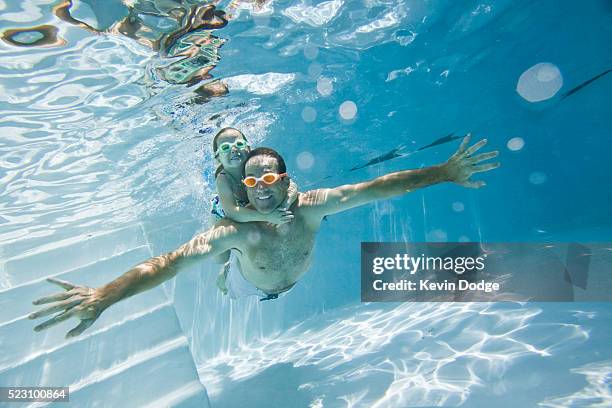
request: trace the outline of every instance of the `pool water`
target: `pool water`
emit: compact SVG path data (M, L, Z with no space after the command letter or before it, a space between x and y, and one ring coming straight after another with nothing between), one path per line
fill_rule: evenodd
M0 53L0 386L70 386L73 406L348 407L490 406L511 407L612 407L612 309L608 303L360 303L360 242L424 242L612 242L612 175L609 164L612 135L610 115L612 8L611 2L527 1L464 2L379 0L221 1L230 23L211 33L223 42L212 78L190 84L165 82L159 72L177 57L161 55L146 42L174 28L167 2L137 2L73 0L71 16L102 32L97 33L56 17L52 10L60 1L0 1ZM67 341L62 336L77 323L69 320L43 333L33 333L32 300L55 290L43 280L51 275L90 286L102 285L147 258L175 248L211 224L209 199L214 190L210 141L218 129L228 126L240 128L253 144L273 147L285 157L289 172L303 191L365 180L388 172L442 163L458 148L460 137L471 131L473 140L488 138L487 148L500 151L500 169L476 176L488 184L477 191L454 185L440 185L329 217L320 228L312 268L287 296L262 304L253 298L230 301L215 288L218 265L207 263L181 273L175 280L112 307L81 337ZM148 28L136 39L113 31L113 25L135 12ZM220 78L229 93L215 97L196 93L201 85Z

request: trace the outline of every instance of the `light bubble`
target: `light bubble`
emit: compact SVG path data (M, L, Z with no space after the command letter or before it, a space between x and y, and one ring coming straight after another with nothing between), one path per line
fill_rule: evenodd
M302 111L301 115L303 120L307 123L311 123L315 121L317 116L317 113L315 109L309 106L306 106Z
M563 85L563 79L560 71L558 67L550 63L539 63L531 67L521 74L517 84L516 91L526 100L530 102L538 102L553 98Z
M545 173L541 172L532 172L529 177L529 182L535 185L539 185L544 183L547 181L547 177Z
M458 239L458 242L470 242L470 238L469 237L465 235L461 235Z
M257 231L252 231L247 234L247 239L251 245L256 245L260 242L261 238L261 234Z
M340 105L339 109L339 113L342 118L346 120L350 120L354 118L356 116L357 112L357 106L353 101L347 100Z
M308 73L310 77L314 78L318 78L321 74L323 70L323 69L322 65L316 62L311 63L308 68Z
M320 77L317 81L317 90L321 96L330 96L333 91L333 84L331 79L323 77Z
M286 224L282 224L277 227L277 233L280 235L287 235L290 230L290 226Z
M426 240L429 242L446 242L448 237L446 232L440 229L435 229L428 232L427 232L426 236Z
M464 203L457 201L452 204L452 207L453 211L457 212L461 212L464 211L465 208Z
M313 166L315 161L314 157L311 152L306 151L304 151L299 154L298 153L297 160L296 158L298 168L302 170L309 170Z
M507 142L507 148L512 151L517 151L521 150L524 146L525 142L524 141L521 137L514 137Z
M312 44L307 44L304 48L303 52L305 57L310 60L313 60L317 58L318 54L318 48L316 45Z

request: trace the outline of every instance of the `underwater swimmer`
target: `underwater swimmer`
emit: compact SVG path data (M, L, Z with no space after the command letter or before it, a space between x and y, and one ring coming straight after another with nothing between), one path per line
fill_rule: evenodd
M398 196L432 185L448 182L471 188L480 188L486 184L482 181L471 180L472 174L498 168L500 163L481 163L498 155L497 151L473 155L486 143L484 139L468 148L469 136L467 136L457 151L444 163L425 168L395 172L364 182L314 190L300 193L290 209L294 217L291 222L277 227L265 222L240 223L226 218L175 250L146 260L109 283L97 288L90 288L51 278L47 280L62 287L66 291L36 300L34 304L54 304L29 315L33 319L61 312L35 327L35 331L43 330L72 317L78 318L81 323L67 333L67 337L77 336L93 324L100 314L116 302L152 288L170 279L189 267L210 259L229 250L235 254L243 279L263 293L274 296L287 290L299 280L310 267L315 239L325 216L341 212L376 201ZM290 182L283 158L273 150L265 148L251 150L244 163L243 175L249 201L255 210L262 214L270 214L285 202Z
M212 143L213 152L217 167L215 177L217 192L211 200L211 211L217 222L225 218L238 222L266 222L276 225L281 225L291 221L293 217L292 212L287 209L297 199L298 187L291 179L285 200L278 208L266 215L250 207L245 185L241 182L242 178L242 167L250 151L250 147L244 135L237 129L228 127L220 130L214 137ZM223 293L227 294L228 290L225 283L228 275L231 271L231 264L230 251L227 251L214 259L223 266L218 274L217 285Z

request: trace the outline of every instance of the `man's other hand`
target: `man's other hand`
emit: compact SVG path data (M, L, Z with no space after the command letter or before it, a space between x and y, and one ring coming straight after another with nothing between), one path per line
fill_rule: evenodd
M488 163L481 163L481 162L498 156L499 152L495 151L474 155L479 149L487 143L486 139L481 140L472 146L468 148L471 134L468 134L463 140L458 150L449 159L443 166L448 176L448 180L469 188L480 188L487 184L483 181L478 181L470 180L471 176L475 173L488 171L496 168L500 166L500 162Z

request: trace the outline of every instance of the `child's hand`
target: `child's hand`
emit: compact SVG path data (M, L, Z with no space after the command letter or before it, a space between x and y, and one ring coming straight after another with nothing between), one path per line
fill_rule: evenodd
M292 221L294 217L293 213L290 211L278 208L271 213L267 215L267 222L276 225L281 225Z

